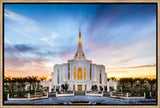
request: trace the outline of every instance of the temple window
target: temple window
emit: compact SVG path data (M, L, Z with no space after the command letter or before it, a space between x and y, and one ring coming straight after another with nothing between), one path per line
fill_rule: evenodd
M100 85L102 82L102 74L101 76L102 72L100 69L100 75L99 73L100 77L99 75L100 79Z
M84 79L86 79L86 68L84 68Z
M57 78L58 76L57 81L58 85L59 83L59 70L57 70L57 75L58 73Z
M82 79L82 68L78 68L78 79Z
M76 79L76 68L74 68L74 79Z

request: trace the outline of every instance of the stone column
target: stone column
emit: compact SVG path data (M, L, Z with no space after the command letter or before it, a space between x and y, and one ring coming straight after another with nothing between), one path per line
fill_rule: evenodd
M107 87L107 92L110 92L110 89L108 84Z
M60 84L59 91L61 91L61 86Z
M75 84L75 91L78 91L78 87L77 86L79 85Z
M86 90L85 89L85 84L83 84L82 87L82 91Z

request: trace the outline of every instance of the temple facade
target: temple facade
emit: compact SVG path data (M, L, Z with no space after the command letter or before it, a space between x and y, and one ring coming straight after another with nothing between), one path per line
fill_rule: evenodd
M105 86L107 86L106 78L107 76L105 72L105 66L103 65L98 65L94 63L93 64L91 60L86 59L86 57L83 51L82 44L81 34L81 30L79 29L78 47L73 59L69 60L68 61L67 63L59 64L54 65L54 69L52 73L52 85L54 90L58 90L57 89L61 90L61 85L67 83L69 86L68 90L81 91L89 91L91 90L93 85L97 85L98 90L100 90L100 86L104 89Z

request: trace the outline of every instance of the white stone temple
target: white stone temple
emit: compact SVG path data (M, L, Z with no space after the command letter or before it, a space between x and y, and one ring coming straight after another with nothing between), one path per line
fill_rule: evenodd
M103 91L104 90L104 86L107 86L107 82L106 78L105 67L104 65L98 65L94 63L92 63L92 61L87 59L83 51L82 45L81 34L81 29L79 29L79 33L78 46L77 51L73 59L69 60L68 61L67 63L59 64L54 65L54 72L52 72L52 85L54 90L58 89L61 90L61 85L67 83L69 86L68 90L81 91L90 91L92 87L92 85L97 85L98 89L99 90L100 90L100 86L103 87Z

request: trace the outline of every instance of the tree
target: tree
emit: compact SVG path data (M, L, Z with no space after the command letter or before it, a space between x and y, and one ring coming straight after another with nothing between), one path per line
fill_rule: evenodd
M143 94L143 88L145 81L145 79L143 78L137 78L138 82L139 80L140 88L140 93Z
M39 78L42 80L40 81L46 81L46 79L48 78L44 77Z
M100 87L100 91L103 91L103 87L101 85Z
M28 81L30 85L29 90L30 88L29 92L30 90L30 94L31 92L31 86L33 81L32 77L29 76L28 79Z
M37 78L38 88L39 91L40 83L40 78Z
M113 81L116 81L116 78L115 77L111 77L112 82Z
M130 84L130 85L131 91L130 89L132 96L134 91L134 90L133 86L137 80L132 78L129 78L127 79Z
M94 85L94 88L97 92L97 85Z
M61 87L63 90L64 92L65 88L65 85L63 84L62 83Z
M9 87L8 83L10 83L10 78L5 76L4 77L4 85L6 89L6 90L10 88Z
M11 76L10 84L12 84L8 86L12 89L11 90L10 96L14 96L15 83L17 82L17 79L13 77L13 79Z
M6 77L6 83L9 83L8 87L9 91L9 94L11 94L11 86L10 88L11 84L10 86L11 82L11 78L10 77Z
M21 80L24 80L21 82L23 82L22 84L23 94L25 90L25 86L28 81L28 79L29 78L25 77Z
M69 86L66 82L64 86L65 86L65 91L67 91Z
M110 78L107 78L107 81L110 81Z
M107 86L104 87L104 88L107 93Z
M132 78L128 78L129 84L130 82L130 87L133 88L134 83L135 85L136 80Z
M153 94L153 87L156 82L156 79L148 79L148 83L150 84L150 90Z
M37 79L37 76L32 76L32 78L33 84L32 82L33 86L33 91L35 91Z
M93 84L91 89L92 89L93 92L95 89Z
M126 80L125 78L120 78L119 83L120 83L122 87L122 91L123 90L125 86Z

